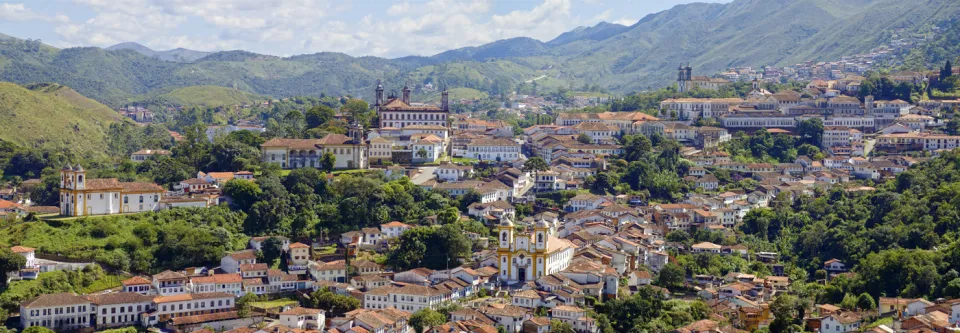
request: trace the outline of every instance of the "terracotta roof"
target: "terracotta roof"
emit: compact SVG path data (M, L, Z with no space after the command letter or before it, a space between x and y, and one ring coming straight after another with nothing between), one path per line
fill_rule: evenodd
M513 141L508 139L496 138L483 138L474 140L467 144L469 146L519 146L519 144Z
M135 276L133 277L122 281L122 285L126 286L135 285L148 285L153 283L149 280L143 277L139 276Z
M311 246L298 242L296 242L289 245L289 248L308 248Z
M153 301L153 297L131 292L118 292L112 293L90 295L86 295L82 297L97 305L107 305L133 303L149 303Z
M15 253L26 253L35 252L35 249L33 248L21 246L13 246L12 248L11 246L11 251Z
M125 186L115 178L106 178L104 179L87 179L85 185L85 189L90 190L106 190L110 189L117 190L122 190Z
M60 208L56 206L31 206L27 207L27 209L28 213L29 212L41 214L54 213L58 213Z
M242 271L253 271L268 270L269 266L265 263L255 263L253 264L243 264L239 265L239 269Z
M0 199L0 209L22 209L23 207L19 204L6 200Z
M320 309L315 309L300 307L296 307L289 310L280 313L280 315L309 315L314 314L323 313L324 311Z
M170 271L171 270L167 270L160 273L153 275L152 277L157 280L181 279L186 279L187 277L185 275L178 272Z
M288 149L317 149L317 145L321 142L319 139L292 139L278 138L274 138L262 144L261 143L261 147L284 147Z
M239 318L238 312L234 311L229 311L227 312L223 312L203 314L199 315L187 316L180 316L170 319L174 325L186 325L203 323L215 321L219 321Z
M381 227L413 227L409 225L398 221L391 221L391 222L383 224L381 224Z
M230 257L236 260L247 260L256 259L256 252L253 250L244 250L236 252L230 254L229 257Z
M25 308L32 308L49 307L70 305L83 304L87 304L91 302L72 293L58 293L56 294L46 294L24 301L20 305Z
M121 185L124 192L163 192L164 188L156 184L151 183L139 182L122 182Z

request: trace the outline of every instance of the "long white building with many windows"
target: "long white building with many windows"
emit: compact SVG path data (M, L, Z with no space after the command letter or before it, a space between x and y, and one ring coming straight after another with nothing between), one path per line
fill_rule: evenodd
M471 142L467 144L467 149L465 157L488 161L514 161L521 158L520 144L508 139L497 139L483 138Z

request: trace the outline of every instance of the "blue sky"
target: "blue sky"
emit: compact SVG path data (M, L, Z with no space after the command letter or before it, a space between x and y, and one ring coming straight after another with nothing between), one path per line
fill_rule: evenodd
M260 53L284 56L329 51L341 52L356 56L399 57L409 55L431 55L454 48L479 45L501 39L524 36L546 41L578 26L595 24L601 21L631 24L648 14L664 10L678 4L696 2L692 0L482 0L468 1L444 0L99 0L0 0L0 32L20 38L42 39L45 43L59 47L90 46L104 47L127 41L137 42L159 51L179 47L205 51L216 51L240 49ZM729 2L729 0L701 0L697 2Z

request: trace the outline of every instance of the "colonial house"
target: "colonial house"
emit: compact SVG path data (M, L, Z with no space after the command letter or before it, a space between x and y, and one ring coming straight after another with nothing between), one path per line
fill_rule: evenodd
M278 163L283 169L289 169L306 167L321 168L321 160L324 154L331 153L335 158L334 169L366 169L368 165L368 153L369 145L363 141L362 128L356 125L350 128L349 136L338 134L330 134L321 139L295 139L275 138L261 144L262 158L263 162Z

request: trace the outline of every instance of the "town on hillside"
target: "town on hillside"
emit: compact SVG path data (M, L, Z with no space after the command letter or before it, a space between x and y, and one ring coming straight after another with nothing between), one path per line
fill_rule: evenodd
M598 85L542 88L557 77L536 76L500 93L463 97L474 88L448 86L439 73L418 73L417 80L384 72L357 95L261 97L226 105L131 104L104 108L114 119L88 140L76 134L92 130L72 119L61 148L0 143L0 333L104 332L130 333L960 333L960 70L947 60L923 70L905 67L905 59L943 31L938 27L926 35L895 29L869 52L787 66L735 66L714 74L694 72L696 64L682 63L660 89L617 96Z

